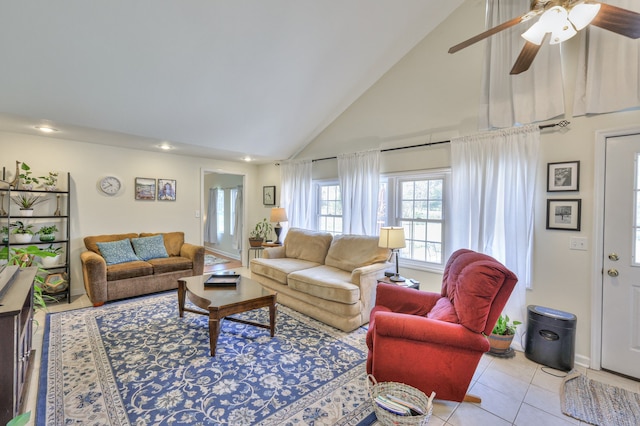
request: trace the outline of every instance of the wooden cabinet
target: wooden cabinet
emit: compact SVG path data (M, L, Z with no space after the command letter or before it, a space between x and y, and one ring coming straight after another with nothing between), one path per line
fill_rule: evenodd
M32 355L33 286L34 278L37 271L36 267L18 269L10 282L4 287L0 301L0 424L4 425L10 420L21 412L24 397L30 371L30 363Z

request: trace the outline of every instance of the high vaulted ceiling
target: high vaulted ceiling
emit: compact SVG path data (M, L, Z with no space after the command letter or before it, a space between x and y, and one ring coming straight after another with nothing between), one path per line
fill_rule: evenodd
M0 19L0 130L34 134L34 125L47 123L59 130L50 137L154 150L162 142L169 142L179 153L240 161L246 154L259 161L290 158L307 144L444 19L464 0L93 0L41 0L19 1L1 0Z

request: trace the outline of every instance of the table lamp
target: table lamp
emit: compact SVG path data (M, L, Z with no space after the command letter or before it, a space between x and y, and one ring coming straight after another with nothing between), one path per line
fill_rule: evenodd
M283 244L280 240L280 236L282 229L280 222L287 222L288 220L285 209L283 208L272 208L270 216L270 222L276 222L274 229L276 235L276 239L275 244Z
M396 259L396 268L395 275L389 277L392 282L403 282L406 280L399 275L399 248L404 248L406 245L404 231L404 227L381 227L379 239L379 247L390 248L395 255Z

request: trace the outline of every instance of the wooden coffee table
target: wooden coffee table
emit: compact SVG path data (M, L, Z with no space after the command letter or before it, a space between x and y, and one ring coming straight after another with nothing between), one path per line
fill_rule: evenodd
M257 282L245 277L241 277L235 286L227 287L215 287L205 286L204 283L210 275L183 278L178 280L178 294L179 316L183 317L185 311L209 316L210 353L214 357L222 320L224 319L263 328L270 329L270 336L274 336L275 330L277 303L277 293L271 291L264 288ZM269 307L270 320L268 325L235 318L228 315L250 311L262 307ZM203 310L192 309L185 306L185 296L194 304Z

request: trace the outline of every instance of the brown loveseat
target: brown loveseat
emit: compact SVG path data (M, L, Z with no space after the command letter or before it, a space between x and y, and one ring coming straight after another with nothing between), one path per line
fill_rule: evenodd
M178 288L178 278L203 274L204 260L204 247L184 243L184 232L170 232L168 233L136 233L90 236L83 238L87 250L80 255L86 292L94 306L99 306L109 301ZM108 265L99 246L105 250L110 245L123 243L127 247L125 240L131 242L158 241L159 238L165 247L161 254L150 254L142 255L142 261L139 253L130 254L130 260Z

